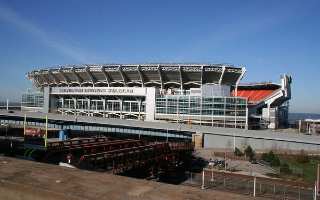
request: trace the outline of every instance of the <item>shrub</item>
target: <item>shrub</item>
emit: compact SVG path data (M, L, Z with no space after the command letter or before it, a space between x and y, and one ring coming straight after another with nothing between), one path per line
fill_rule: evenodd
M270 164L273 168L274 167L280 166L280 160L278 156L276 156L271 160Z
M261 157L261 159L269 163L270 163L271 166L280 166L280 160L278 156L273 153L273 151L268 152L270 153L263 153Z
M261 157L261 159L271 164L269 165L275 167L280 166L280 161L279 157L275 154L274 155L273 151L271 151L267 153L263 153Z
M302 150L301 151L299 155L298 154L296 158L297 162L302 163L308 163L310 160L308 155Z
M240 156L240 157L244 155L242 151L238 148L236 146L234 153L235 156Z
M280 167L280 173L289 174L293 173L292 172L288 164L286 163L282 163Z
M244 154L248 157L249 157L250 160L253 160L255 156L255 152L253 150L250 145L248 146L247 147L244 152L246 153Z

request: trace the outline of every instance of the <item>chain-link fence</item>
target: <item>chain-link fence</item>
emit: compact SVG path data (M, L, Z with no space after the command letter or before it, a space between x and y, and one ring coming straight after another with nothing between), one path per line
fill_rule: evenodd
M185 184L203 188L204 189L211 189L223 191L233 192L246 195L266 197L273 199L301 200L314 200L314 189L313 185L309 185L290 181L285 181L277 179L258 177L246 175L230 173L221 172L214 170L209 169L205 169L202 173L189 173L189 177Z

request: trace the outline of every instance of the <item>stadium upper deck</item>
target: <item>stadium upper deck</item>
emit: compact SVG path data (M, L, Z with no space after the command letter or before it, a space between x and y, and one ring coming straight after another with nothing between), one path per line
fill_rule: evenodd
M122 64L105 64L103 65L71 65L61 66L54 68L35 70L27 74L27 77L33 81L36 87L43 87L47 86L56 87L70 86L75 87L79 86L88 87L156 87L165 89L168 88L178 88L182 89L197 88L204 84L211 84L228 85L232 86L237 85L245 73L245 67L236 67L232 65L220 64Z

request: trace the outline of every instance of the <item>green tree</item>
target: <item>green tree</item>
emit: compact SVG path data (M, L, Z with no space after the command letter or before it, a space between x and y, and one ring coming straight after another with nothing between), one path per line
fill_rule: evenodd
M244 155L242 151L238 148L236 146L234 153L234 155L239 156L240 156L240 157Z

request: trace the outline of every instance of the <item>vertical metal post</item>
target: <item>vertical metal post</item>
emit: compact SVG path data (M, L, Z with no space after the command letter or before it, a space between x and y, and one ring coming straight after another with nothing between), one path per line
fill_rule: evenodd
M234 101L235 113L234 117L236 118L234 120L235 124L235 128L237 128L237 99L235 96ZM237 87L237 86L236 85L236 87Z
M253 190L253 194L254 198L256 195L256 176L254 176L254 183L253 187L254 185Z
M213 169L211 169L211 182L214 182Z
M45 130L45 139L44 137L45 141L45 149L47 146L47 141L48 127L48 117L46 114L46 118L44 119L46 119Z
M168 144L168 130L167 128L166 137L166 141Z
M7 99L6 104L6 108L8 112L9 109L9 99Z
M233 149L235 153L236 147L236 142L235 133L233 131Z
M248 99L246 99L246 122L245 129L249 130L247 129L249 129L248 120L249 116L248 111Z
M24 116L24 125L23 123L24 127L24 137L26 133L26 113Z
M224 127L226 127L226 104L227 100L226 102L226 97L224 97Z
M227 171L227 167L226 164L227 166L226 160L227 162L227 154L225 150L224 161L225 159L224 166L224 170Z
M202 184L201 189L205 189L205 172L203 169L202 176Z
M317 192L316 190L316 195L320 195L320 187L319 189L320 185L320 164L318 164L317 171L317 175L316 186Z

